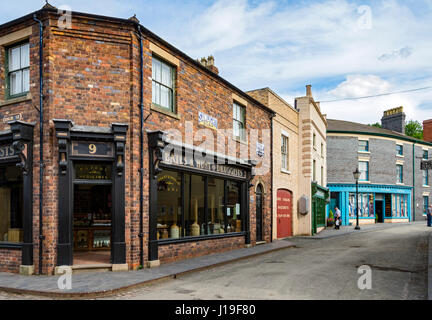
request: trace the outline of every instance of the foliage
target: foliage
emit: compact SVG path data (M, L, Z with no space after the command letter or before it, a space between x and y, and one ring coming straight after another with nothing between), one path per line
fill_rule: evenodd
M422 124L418 121L411 120L407 122L405 128L405 134L411 137L422 140L423 138L423 129Z
M368 125L374 127L378 128L382 128L382 125L381 124L377 122L378 123L370 124Z

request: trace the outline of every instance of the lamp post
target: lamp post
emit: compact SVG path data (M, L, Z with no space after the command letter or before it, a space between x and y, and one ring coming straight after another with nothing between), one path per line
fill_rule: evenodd
M358 181L361 175L361 173L357 167L355 172L353 172L354 178L356 182L356 225L355 230L360 230L359 222L359 218L358 213L359 215L358 200Z

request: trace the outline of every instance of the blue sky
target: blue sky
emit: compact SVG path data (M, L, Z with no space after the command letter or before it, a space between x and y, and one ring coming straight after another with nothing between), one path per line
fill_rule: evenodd
M432 86L432 40L432 0L383 0L365 1L331 0L325 1L217 0L177 0L173 1L119 0L91 1L87 0L51 0L54 6L67 5L76 11L126 18L136 14L142 24L193 58L214 54L221 76L245 91L268 86L292 104L294 97L305 95L305 84L312 84L315 100L326 101L379 94L423 87ZM421 121L432 118L432 89L410 93L358 100L321 103L322 111L330 118L370 123L379 121L384 110L403 105L408 118ZM4 6L0 12L0 24L34 11L43 6L44 1L26 0L15 0L12 5Z

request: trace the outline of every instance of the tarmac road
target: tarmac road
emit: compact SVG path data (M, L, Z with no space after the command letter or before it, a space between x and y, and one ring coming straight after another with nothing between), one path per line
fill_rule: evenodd
M395 226L381 230L355 234L349 234L333 238L319 239L292 238L288 240L295 243L297 247L286 249L200 272L194 273L174 279L149 285L102 299L196 300L219 299L239 300L256 299L322 299L326 300L357 299L378 300L382 299L419 300L427 299L427 275L428 241L431 229L426 227L424 223ZM357 273L358 266L369 265L372 271L372 289L360 290L358 286L358 280L361 275ZM38 297L9 294L0 292L0 299L38 299Z

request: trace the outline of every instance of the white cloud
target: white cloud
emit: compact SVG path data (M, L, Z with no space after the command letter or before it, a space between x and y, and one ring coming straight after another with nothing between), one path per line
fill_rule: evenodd
M384 80L377 76L373 75L349 75L345 81L341 83L334 89L329 91L328 94L335 97L340 98L358 97L362 97L389 92L391 88L390 82Z

